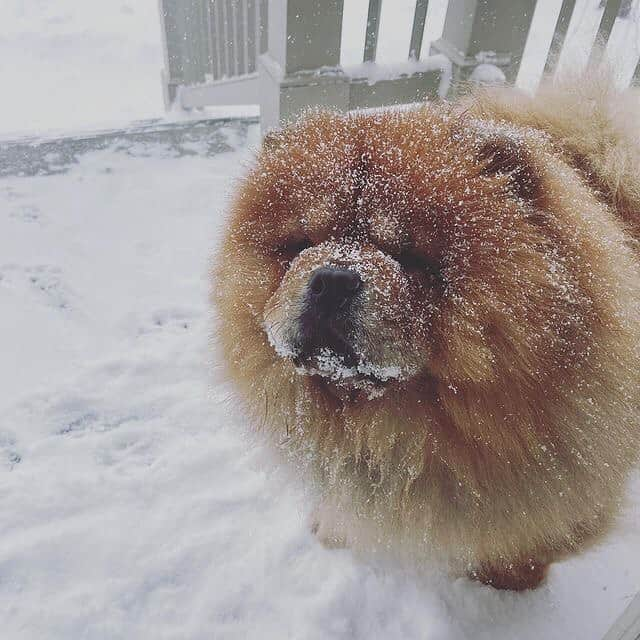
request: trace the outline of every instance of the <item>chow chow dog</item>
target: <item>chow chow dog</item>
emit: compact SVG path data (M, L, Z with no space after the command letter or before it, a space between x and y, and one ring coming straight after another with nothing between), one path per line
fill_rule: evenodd
M230 373L254 422L318 492L313 528L326 543L410 553L415 558L439 556L457 576L464 574L498 588L521 590L540 585L549 564L596 542L611 528L620 507L626 480L636 460L640 438L640 102L636 93L619 93L600 77L543 86L534 97L511 88L478 88L452 102L429 103L411 110L356 113L313 112L266 138L253 167L238 186L227 233L215 267L213 297L220 314L219 335Z

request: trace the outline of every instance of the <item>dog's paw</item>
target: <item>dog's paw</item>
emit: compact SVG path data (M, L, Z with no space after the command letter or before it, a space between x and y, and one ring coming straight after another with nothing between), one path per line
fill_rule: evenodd
M472 571L468 574L471 579L476 580L500 590L504 590L521 591L535 589L543 583L546 577L549 565L536 562L533 559L521 564L516 563L500 567L488 567Z
M314 509L309 518L309 527L312 534L315 535L322 545L330 549L344 548L348 546L348 542L344 520L339 514L336 508L326 504L322 503Z

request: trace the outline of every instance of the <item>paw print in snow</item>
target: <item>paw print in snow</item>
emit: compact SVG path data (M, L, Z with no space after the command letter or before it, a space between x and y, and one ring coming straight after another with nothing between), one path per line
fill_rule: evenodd
M26 223L34 223L41 222L42 218L42 214L39 208L33 205L23 205L15 208L9 213L10 217Z
M66 287L61 278L60 269L50 266L45 265L31 268L27 270L28 280L32 287L42 295L50 306L56 307L62 309L66 309L70 307L69 296Z
M22 461L22 457L17 451L15 438L12 434L4 432L0 432L0 465L4 466L10 470L11 470Z
M174 308L169 308L156 311L152 314L149 325L141 328L140 333L145 334L162 330L165 331L182 332L190 329L197 315L189 310Z
M72 296L69 289L62 280L60 268L49 265L27 266L12 264L0 266L0 285L20 290L25 288L35 294L49 306L61 309L69 309Z

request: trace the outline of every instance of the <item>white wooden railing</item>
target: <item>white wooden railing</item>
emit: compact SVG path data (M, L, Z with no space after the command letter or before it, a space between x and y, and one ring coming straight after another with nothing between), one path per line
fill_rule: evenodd
M343 10L343 0L159 0L164 38L165 60L163 83L167 105L177 100L182 108L195 108L209 105L260 104L263 131L275 127L309 105L322 105L340 109L349 109L415 102L447 93L452 81L476 77L473 72L482 64L490 64L502 71L507 81L514 81L520 66L537 0L450 0L441 37L433 43L429 52L421 51L429 0L417 0L405 63L382 68L375 64L382 0L369 0L362 64L352 67L340 67L340 50ZM546 56L546 73L552 72L576 5L576 0L558 0L561 4L551 45ZM618 13L628 11L634 0L606 0L599 26L597 42L607 42ZM640 80L640 61L633 77ZM602 49L594 46L593 57Z
M166 105L173 103L178 97L184 109L211 104L250 104L259 102L257 59L267 48L267 0L159 0L165 62L163 73L163 84Z

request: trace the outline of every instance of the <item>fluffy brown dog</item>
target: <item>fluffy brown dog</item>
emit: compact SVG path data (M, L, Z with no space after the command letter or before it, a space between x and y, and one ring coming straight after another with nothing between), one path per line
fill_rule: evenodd
M430 104L412 111L341 115L315 112L267 139L253 169L240 186L214 278L214 296L222 317L221 338L231 373L255 419L307 477L317 482L323 501L315 528L328 541L440 554L452 568L500 588L534 588L544 577L547 564L596 542L612 525L640 441L640 269L636 242L640 235L640 109L635 94L616 94L606 83L597 81L544 88L533 99L510 89L484 89L453 104Z

